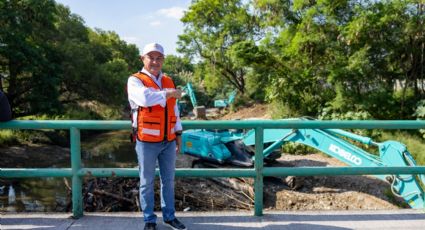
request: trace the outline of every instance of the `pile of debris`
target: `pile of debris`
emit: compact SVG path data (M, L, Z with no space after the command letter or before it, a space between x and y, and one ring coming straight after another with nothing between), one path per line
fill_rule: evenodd
M248 179L229 178L221 179L185 178L176 178L175 191L176 211L200 211L223 210L248 210L252 208L254 203L253 197L252 180ZM84 181L83 194L84 211L91 212L139 211L140 211L139 196L139 178L91 178ZM155 182L155 210L160 210L160 187L159 179ZM69 210L72 205L68 205Z
M85 181L83 191L83 196L84 210L91 212L99 211L103 212L124 211L140 211L138 189L140 180L132 178L131 179L125 178L91 178Z

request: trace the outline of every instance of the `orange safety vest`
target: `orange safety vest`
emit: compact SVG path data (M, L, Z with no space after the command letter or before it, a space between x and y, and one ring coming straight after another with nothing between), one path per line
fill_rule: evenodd
M161 105L156 105L149 107L143 107L139 106L138 110L137 123L137 137L139 141L150 142L160 142L164 140L173 141L176 137L174 128L177 120L174 109L176 102L176 98L169 98L166 102L166 106L164 109ZM175 89L175 86L171 78L165 75L164 74L161 81L162 85L162 89L156 84L152 78L142 72L139 72L132 75L141 80L144 86L149 88L153 88L157 90L164 90L168 88Z

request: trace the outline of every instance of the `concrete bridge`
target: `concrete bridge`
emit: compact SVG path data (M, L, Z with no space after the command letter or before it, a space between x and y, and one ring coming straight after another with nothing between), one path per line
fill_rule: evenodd
M385 230L392 229L396 230L415 229L425 229L425 214L424 210L402 209L389 211L373 210L343 211L287 211L271 212L265 211L263 216L253 216L251 212L182 212L177 214L180 220L185 223L189 230L233 230L252 229L283 230L287 229L330 230L357 229L376 229ZM70 229L75 230L85 229L96 230L122 230L143 229L143 222L140 213L133 212L127 213L119 212L121 213L85 213L83 217L79 219L71 219L72 213L3 213L1 219L1 224L0 229L4 230L29 229L53 229L66 230ZM158 218L158 229L169 229L161 224L163 219Z

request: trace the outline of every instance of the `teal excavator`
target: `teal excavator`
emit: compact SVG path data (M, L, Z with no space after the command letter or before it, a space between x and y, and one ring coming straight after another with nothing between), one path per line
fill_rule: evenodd
M182 91L183 92L182 96L183 98L187 96L189 97L193 108L193 112L195 116L195 118L205 119L206 117L206 110L205 106L198 106L197 100L195 94L195 92L190 82L188 82L185 86L181 86L179 87ZM177 102L179 107L180 115L181 116L188 114L188 108L187 104L185 100L178 100Z
M265 162L272 162L281 156L280 147L287 143L294 142L306 145L318 150L347 164L354 167L375 167L398 166L416 166L416 163L404 144L391 140L380 143L374 142L371 138L362 136L339 129L264 129L264 139L265 149L263 153ZM182 153L194 156L200 160L220 165L227 164L243 167L252 167L254 163L255 130L250 130L246 132L242 130L187 130L183 132L182 139L183 144ZM373 175L379 179L388 182L394 195L403 199L413 208L418 209L425 209L425 204L424 191L425 179L425 175ZM376 146L379 151L379 155L374 155L348 141L349 140L371 146Z
M196 117L205 118L206 116L206 110L205 106L198 106L196 97L195 92L190 82L187 83L187 84L183 86L179 86L179 87L183 92L183 97L187 96L189 97ZM232 104L235 100L237 92L237 90L235 90L230 93L228 98L227 99L223 99L215 100L214 103L214 107L217 108L225 108ZM178 100L178 103L180 114L183 115L187 114L188 108L187 102L184 100Z
M229 99L219 99L214 101L214 107L219 108L225 108L232 104L235 100L237 92L237 90L233 90L230 94L228 98Z

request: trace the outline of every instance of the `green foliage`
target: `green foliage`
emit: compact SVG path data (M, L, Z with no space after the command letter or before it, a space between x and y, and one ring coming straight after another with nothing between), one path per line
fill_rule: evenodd
M306 145L294 142L289 142L282 146L282 152L286 154L298 155L302 155L316 153L320 151Z
M235 64L237 66L244 66L246 72L245 77L246 85L246 91L250 98L260 102L264 101L266 93L267 84L270 78L272 72L270 68L274 63L265 63L265 61L270 62L270 58L268 56L268 52L264 50L257 46L253 40L249 40L247 41L242 41L234 44L227 52L230 58Z
M134 45L129 45L120 39L116 33L99 30L92 30L86 27L82 18L70 12L69 8L50 0L37 1L33 0L8 0L0 2L0 73L5 76L0 85L0 89L6 92L13 110L14 117L20 117L37 114L47 114L51 116L67 113L67 105L83 100L95 100L115 107L124 105L126 101L124 90L127 78L130 74L136 71L140 65L138 48Z
M7 146L21 144L37 144L41 143L46 144L50 144L54 143L57 145L65 146L69 147L69 136L67 136L67 131L63 130L0 130L0 146ZM56 118L45 114L37 116L33 115L26 116L18 118L24 120L51 120Z
M181 57L173 55L167 55L163 67L163 72L168 75L172 77L176 86L184 87L188 83L192 84L198 105L211 106L212 100L213 97L209 94L211 87L208 85L209 81L204 79L206 78L203 71L203 64L192 64L188 57ZM189 101L189 97L184 97L183 100ZM208 82L207 85L203 83ZM190 104L190 102L187 103Z
M239 43L249 41L255 41L258 31L257 20L254 16L250 14L249 4L239 0L224 1L212 0L199 0L192 3L182 19L181 19L185 26L184 34L180 35L178 43L180 52L193 59L199 59L202 66L202 78L208 91L211 92L220 89L223 85L227 85L232 88L239 90L242 94L245 93L245 84L247 71L246 66L235 57L234 53Z
M55 2L51 0L44 0L40 1L32 0L25 1L11 0L7 0L0 3L0 68L1 74L7 76L3 83L2 90L6 91L15 114L26 114L30 112L50 111L55 112L62 106L58 100L59 92L57 86L60 81L58 75L59 69L58 55L55 50L57 29L54 24L56 12Z
M209 107L213 106L214 99L222 99L225 92L229 91L229 86L226 86L225 81L221 78L217 78L217 76L214 72L214 69L210 69L211 64L205 63L199 63L194 66L194 71L191 79L194 79L191 82L193 87L195 88L195 92L197 100L199 105L203 105Z
M77 120L116 120L122 118L121 110L119 105L113 106L107 104L103 104L97 101L82 101L77 104L68 104L65 108L65 113L51 118L56 120L70 120L68 119Z
M137 48L133 45L128 45L123 41L121 41L116 33L99 30L94 31L87 29L85 35L87 41L83 43L74 43L77 47L70 47L70 52L64 51L66 59L66 73L72 73L64 75L65 87L63 96L65 101L73 103L80 100L95 100L113 106L122 105L126 103L125 93L125 87L128 76L137 70L137 64L139 61ZM79 48L83 48L82 52ZM107 96L104 92L108 92Z
M295 114L317 116L323 108L329 107L340 113L363 110L369 112L374 119L392 119L411 118L416 100L425 97L425 90L422 83L424 79L424 52L421 48L425 42L424 35L425 29L423 25L425 18L423 12L424 4L416 1L352 1L348 0L334 1L277 1L264 0L256 1L253 5L258 11L257 16L263 20L261 24L267 35L258 45L270 53L264 57L274 61L263 60L264 64L275 63L271 71L266 91L268 100L280 105L286 109L286 114ZM261 68L255 67L260 73L264 72ZM245 60L253 59L249 55Z
M424 118L425 116L425 100L420 100L417 104L416 110L414 114L417 118Z
M31 115L18 118L24 120L117 120L122 118L121 106L110 106L106 104L103 104L97 101L82 101L77 104L68 104L64 106L64 112L59 115L49 115L45 114L37 115ZM15 131L7 130L0 130L0 146L4 145L5 146L13 144L34 143L55 144L63 146L69 146L69 139L68 130L13 130Z
M425 100L420 100L417 104L417 106L414 114L413 115L418 119L423 119L425 116ZM423 138L425 138L425 129L420 129L419 132L421 133Z
M318 118L320 120L369 120L373 119L373 118L369 112L363 110L359 110L355 112L352 111L344 113L338 112L334 110L330 107L325 107L322 111ZM362 136L366 136L371 138L374 139L378 139L382 134L382 130L375 129L371 130L361 129L362 130L356 129L352 130L349 130L349 131L357 134Z
M14 144L16 144L18 141L16 135L15 135L13 130L0 130L0 146L8 146Z
M163 66L163 72L167 74L172 77L176 85L183 85L187 83L188 82L192 82L194 81L192 73L193 73L194 69L194 65L191 63L189 58L185 57L180 57L173 55L167 55Z
M365 120L372 119L372 117L369 112L363 111L342 113L337 113L332 111L332 108L324 108L322 111L322 112L319 117L320 120Z
M297 111L292 110L288 105L283 102L275 100L272 100L270 104L271 105L270 107L271 111L270 112L273 119L277 119L288 118L299 117L303 115L297 113Z
M265 100L275 105L275 117L312 116L317 117L327 109L339 119L346 119L349 113L367 112L373 119L402 119L421 118L416 103L425 97L424 70L425 18L423 1L408 0L361 1L355 0L286 1L266 0L249 1L235 0L226 1L212 0L197 0L192 3L181 20L184 24L184 33L179 36L178 48L185 57L167 56L163 71L174 77L178 86L190 82L195 86L203 105L211 105L213 100L225 98L236 88L242 96L238 103L252 100L261 102ZM80 16L71 13L70 9L52 0L5 0L0 2L0 73L6 77L0 83L0 88L6 92L11 103L15 117L46 114L53 118L59 114L72 118L93 117L97 119L116 117L119 112L112 112L71 109L83 101L96 101L119 111L126 103L124 90L127 77L141 67L137 46L125 42L114 32L87 28Z

